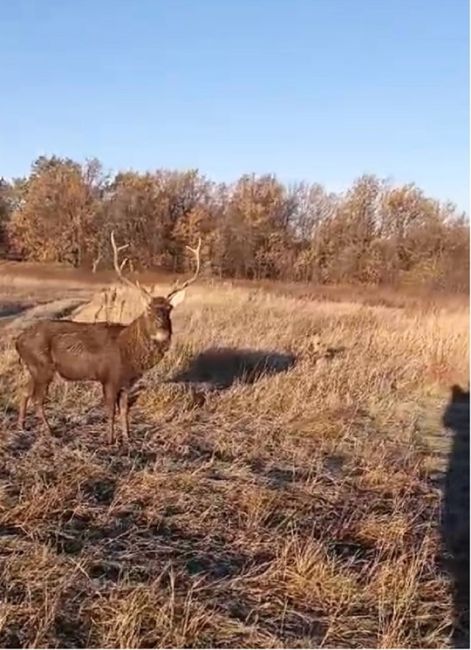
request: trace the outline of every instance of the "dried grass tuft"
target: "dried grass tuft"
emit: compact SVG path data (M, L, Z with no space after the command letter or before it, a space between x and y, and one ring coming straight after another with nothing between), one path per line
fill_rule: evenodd
M7 647L441 647L450 643L453 608L450 581L437 562L442 541L439 527L441 494L434 477L443 471L449 442L440 424L452 383L464 383L468 372L468 317L466 304L452 312L299 299L263 291L215 286L191 291L190 300L174 312L174 344L165 359L142 381L133 411L131 445L127 452L106 447L100 391L88 385L54 384L48 408L57 438L47 444L32 417L27 433L17 434L14 428L18 395L26 375L19 370L9 335L0 342L0 645ZM123 291L125 309L120 315L118 299L107 317L127 323L140 312L140 305ZM104 296L99 294L72 314L74 319L93 321Z

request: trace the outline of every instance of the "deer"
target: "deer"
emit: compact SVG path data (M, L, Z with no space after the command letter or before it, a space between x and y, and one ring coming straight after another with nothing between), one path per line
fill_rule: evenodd
M43 320L29 327L14 342L20 361L26 365L30 376L27 388L21 400L18 417L18 428L23 431L28 404L31 399L36 407L36 412L49 438L52 432L44 410L44 405L49 387L56 374L69 382L88 381L101 383L108 422L108 441L111 446L115 443L115 414L118 409L121 422L121 442L127 445L129 440L129 392L136 382L149 370L159 363L169 349L172 336L171 311L184 300L187 288L197 280L200 272L201 238L195 248L185 247L195 256L195 270L193 275L183 283L177 282L166 296L156 296L137 281L133 281L122 273L127 261L119 262L119 252L129 245L117 246L112 232L113 265L119 282L137 291L142 301L142 313L128 325L100 321L91 323L68 320Z

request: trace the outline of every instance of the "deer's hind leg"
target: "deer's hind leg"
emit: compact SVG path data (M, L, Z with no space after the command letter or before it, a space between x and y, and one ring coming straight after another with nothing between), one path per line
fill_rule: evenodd
M44 410L44 402L47 396L49 386L54 376L54 368L49 368L42 373L40 380L35 382L32 398L36 405L36 412L44 427L47 434L51 436L51 429Z

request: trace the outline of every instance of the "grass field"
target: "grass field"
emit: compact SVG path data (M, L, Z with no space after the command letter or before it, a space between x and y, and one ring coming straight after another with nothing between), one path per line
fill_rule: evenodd
M146 376L132 413L130 449L108 448L99 387L55 381L47 410L56 437L48 443L32 415L25 433L15 431L18 397L27 375L19 369L12 342L15 331L11 318L0 342L0 647L442 647L459 643L465 631L453 629L462 596L439 558L464 531L446 532L442 515L447 461L456 431L450 403L450 386L468 386L468 303L455 300L445 305L392 298L375 306L345 294L333 300L276 292L266 288L215 286L191 289L187 303L175 311L173 346L163 362ZM8 290L8 302L34 303L39 288L24 281ZM86 304L76 318L90 319L94 309ZM65 294L54 285L46 299Z

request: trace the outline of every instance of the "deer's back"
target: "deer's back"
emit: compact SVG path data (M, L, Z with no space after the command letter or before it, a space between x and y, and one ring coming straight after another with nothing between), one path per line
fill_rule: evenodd
M108 324L103 322L93 323L86 323L71 321L49 321L46 326L47 334L49 339L54 346L76 345L84 351L95 353L99 351L108 345L114 343L125 326L118 324Z
M18 345L23 346L28 345L28 343L35 345L42 344L49 347L52 342L74 341L81 344L84 348L94 352L101 348L109 342L115 341L118 336L123 330L125 326L118 324L108 324L103 322L93 323L78 322L67 320L45 320L37 323L26 329L17 339Z

